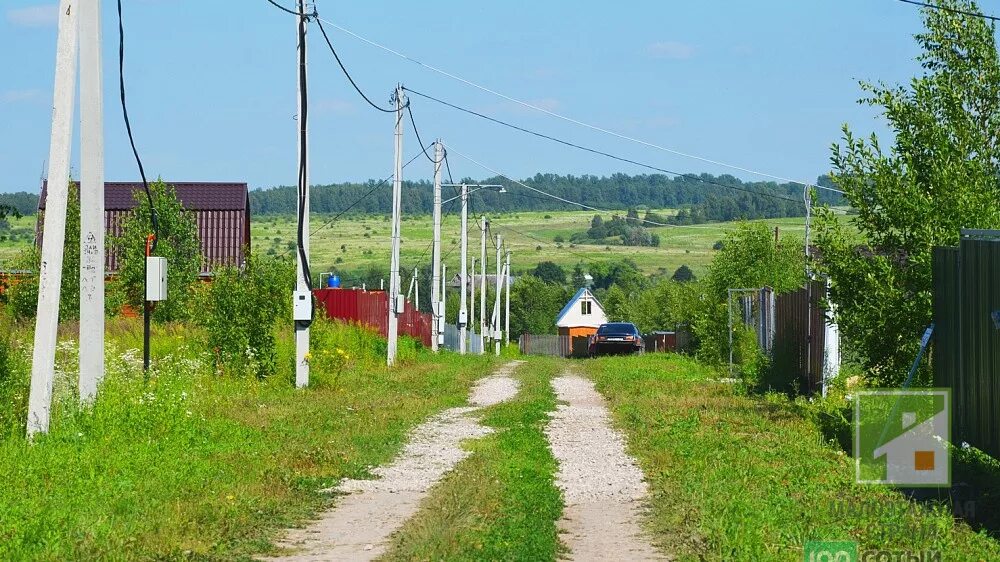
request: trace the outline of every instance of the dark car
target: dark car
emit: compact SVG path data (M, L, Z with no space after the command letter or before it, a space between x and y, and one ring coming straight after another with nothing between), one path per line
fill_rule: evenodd
M603 323L590 341L590 356L596 356L606 354L619 354L642 353L646 348L640 332L634 324L626 322Z

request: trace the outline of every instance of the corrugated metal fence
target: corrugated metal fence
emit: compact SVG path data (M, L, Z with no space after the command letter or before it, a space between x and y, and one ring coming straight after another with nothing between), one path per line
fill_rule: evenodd
M539 355L565 357L587 357L589 353L589 338L585 336L553 335L542 335L522 334L519 338L519 348L522 354L531 355Z
M933 311L935 326L932 362L935 386L952 389L953 441L958 442L966 441L996 457L1000 455L1000 231L964 231L958 248L935 247L933 254Z
M388 329L388 300L387 293L383 291L369 291L358 289L324 289L314 289L315 298L326 310L328 318L354 322L377 330L383 337L387 337ZM399 334L413 337L421 341L426 346L431 347L431 333L432 319L430 313L421 313L407 301L404 313L400 315L398 325Z
M772 371L781 375L781 379L798 381L799 393L810 394L822 390L826 351L826 312L822 306L822 300L826 292L826 284L822 281L814 281L808 286L792 292L777 295L773 307L775 319L768 329L773 330Z

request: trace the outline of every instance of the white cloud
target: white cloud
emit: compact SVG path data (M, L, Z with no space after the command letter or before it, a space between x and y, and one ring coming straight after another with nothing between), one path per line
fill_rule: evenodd
M679 60L688 59L694 56L696 50L694 46L689 44L672 41L654 42L647 46L646 50L649 55L654 58Z
M0 104L12 104L22 102L32 102L41 100L43 97L42 91L35 89L29 89L27 90L9 90L0 92Z
M23 27L45 27L56 26L58 19L58 4L45 4L7 10L6 15L7 21L16 26Z

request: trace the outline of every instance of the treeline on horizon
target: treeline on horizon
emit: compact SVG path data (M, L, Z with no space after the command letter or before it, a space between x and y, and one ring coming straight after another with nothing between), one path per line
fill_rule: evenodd
M724 221L741 219L796 217L805 215L801 183L745 182L730 175L722 175L678 176L674 178L661 174L632 175L618 173L610 176L539 174L522 182L558 197L600 209L620 210L636 208L673 208L686 209L684 222ZM391 182L368 181L363 183L352 182L312 186L310 209L315 214L335 214L347 211L353 214L389 214L391 207ZM478 191L470 197L470 212L489 209L494 212L576 210L581 208L532 191L500 176L474 180L466 177L463 182L505 185L508 193L501 194L487 190ZM294 186L279 186L250 191L251 212L260 215L290 215L296 212L296 191ZM431 214L433 205L432 183L424 181L404 182L403 213L408 214ZM0 203L9 205L25 215L35 214L39 195L26 192L0 194ZM845 202L839 194L820 189L816 199L820 204L841 205ZM460 203L456 200L445 206L445 212L458 213ZM829 176L818 177L817 186L833 187ZM443 199L457 196L457 189L444 188ZM728 189L708 182L739 188Z

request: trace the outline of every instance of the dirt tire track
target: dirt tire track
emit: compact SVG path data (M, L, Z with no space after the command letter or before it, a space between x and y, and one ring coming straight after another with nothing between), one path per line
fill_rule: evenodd
M330 492L346 494L333 509L327 511L305 528L289 530L278 546L296 550L290 555L265 559L289 562L304 562L334 560L369 561L384 554L390 536L418 511L421 502L435 484L470 453L460 445L466 440L483 437L493 431L469 415L479 409L511 399L518 393L519 384L511 375L523 361L514 361L504 365L491 375L480 380L472 390L469 401L472 406L451 408L434 416L413 430L403 450L391 464L373 469L374 480L344 480Z

